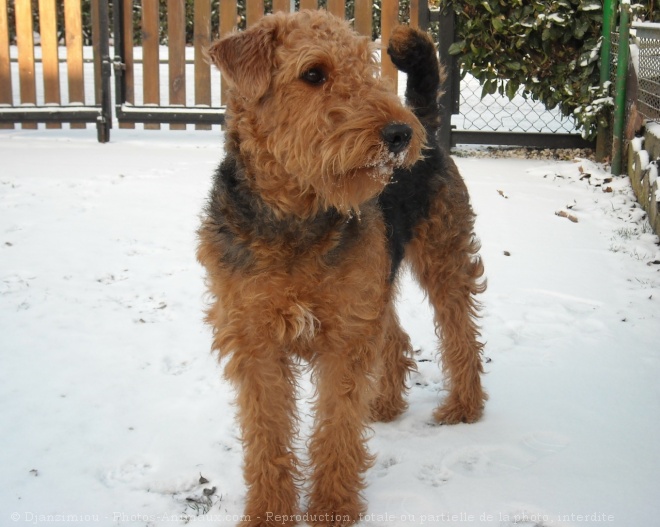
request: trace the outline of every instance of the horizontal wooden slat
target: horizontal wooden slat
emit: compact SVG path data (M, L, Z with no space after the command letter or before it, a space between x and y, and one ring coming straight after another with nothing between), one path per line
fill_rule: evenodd
M101 109L96 107L74 106L40 106L42 107L28 106L24 106L17 106L8 108L0 107L0 118L4 118L8 120L27 122L34 124L41 122L53 121L76 123L96 123L101 115Z
M220 124L224 124L224 108L203 108L189 107L173 108L141 107L126 106L116 110L117 118L130 122L145 123L162 123L166 122L175 123L199 123Z

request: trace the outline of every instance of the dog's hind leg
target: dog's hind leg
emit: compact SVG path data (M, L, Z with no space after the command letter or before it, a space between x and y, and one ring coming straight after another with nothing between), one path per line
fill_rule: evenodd
M436 134L439 123L439 111L438 98L445 73L439 62L434 44L428 34L405 26L398 26L393 33L387 51L397 68L407 74L406 101L427 131L427 144L422 158L408 173L401 171L399 188L405 188L405 181L409 181L410 194L416 197L416 202L426 205L423 211L418 205L414 210L414 226L410 241L406 249L406 259L410 262L414 274L426 293L434 309L436 332L441 339L443 369L447 380L449 395L434 415L437 421L445 423L473 422L481 416L486 396L481 386L481 351L483 346L479 341L479 330L477 325L478 305L474 296L484 290L486 284L481 281L483 266L478 255L479 245L473 233L474 217L466 187L452 159L437 145ZM381 199L382 203L394 210L398 198L386 189L385 193L389 199ZM404 216L410 222L413 215L408 211ZM385 214L393 215L384 205Z
M483 371L481 359L482 345L477 321L479 305L474 296L485 290L485 281L481 279L485 269L478 254L479 246L472 229L474 218L464 184L454 167L448 175L449 181L432 203L430 217L418 225L415 236L408 247L407 258L418 281L425 291L434 309L436 332L441 340L442 362L449 393L443 404L435 410L434 417L438 422L450 424L461 422L474 422L480 418L487 397L481 386L480 376Z

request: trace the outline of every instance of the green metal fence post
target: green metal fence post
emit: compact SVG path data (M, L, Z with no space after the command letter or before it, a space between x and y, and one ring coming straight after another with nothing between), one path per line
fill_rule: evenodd
M620 175L622 171L623 147L624 147L623 136L625 119L626 101L626 85L629 56L629 31L630 9L630 0L622 0L619 28L619 32L620 36L615 88L614 128L613 133L613 148L611 173L616 176Z
M610 81L611 47L611 36L614 28L615 16L614 16L618 6L618 0L604 0L603 11L603 19L601 49L600 60L600 85L603 86ZM599 125L597 133L596 150L596 160L603 161L610 152L611 140L611 131L606 125Z
M602 40L600 62L600 79L601 85L608 81L610 78L611 42L611 35L615 18L614 13L618 5L618 0L604 0L603 14Z

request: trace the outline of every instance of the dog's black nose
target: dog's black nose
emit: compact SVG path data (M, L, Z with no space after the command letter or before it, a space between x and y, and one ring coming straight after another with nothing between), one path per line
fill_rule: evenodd
M408 125L402 124L390 124L382 128L381 135L387 146L389 151L394 154L397 154L403 151L409 145L412 135L412 129Z

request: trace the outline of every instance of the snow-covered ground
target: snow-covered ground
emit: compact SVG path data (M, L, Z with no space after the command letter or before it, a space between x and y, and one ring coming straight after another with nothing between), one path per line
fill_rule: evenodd
M126 525L153 526L212 520L218 525L234 525L243 508L242 456L230 390L209 350L211 331L201 322L205 303L202 270L195 260L195 232L214 168L223 153L221 132L155 132L113 130L112 143L100 145L92 131L0 131L0 524ZM580 526L584 525L653 526L660 522L657 494L660 469L660 257L656 237L650 233L625 177L608 182L609 174L592 162L478 158L469 156L456 159L470 188L490 286L482 298L486 365L485 385L490 395L483 420L473 425L435 426L430 423L432 409L444 396L441 374L435 362L435 343L430 313L422 294L406 276L399 304L401 320L415 342L419 371L411 380L410 409L394 423L374 425L369 446L378 459L367 475L369 509L362 526Z

